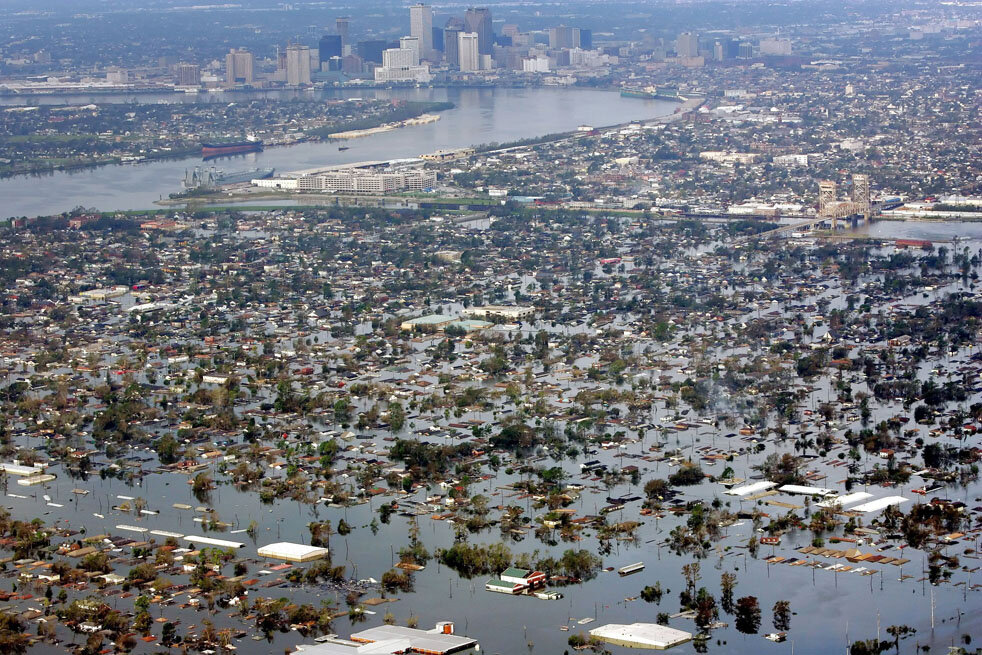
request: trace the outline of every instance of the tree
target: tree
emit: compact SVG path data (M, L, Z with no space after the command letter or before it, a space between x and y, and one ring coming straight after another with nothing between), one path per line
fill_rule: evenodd
M156 444L156 449L159 459L162 464L171 464L177 461L180 457L180 446L177 440L171 435L167 434L159 439Z
M781 631L788 631L790 628L791 614L789 601L785 600L777 600L773 607L773 624L776 630Z
M731 614L734 612L734 602L733 593L737 579L735 573L725 572L721 576L721 588L722 592L721 599L721 606L726 613Z
M746 596L737 600L736 607L736 628L741 632L747 634L757 634L761 620L761 610L757 598L753 596Z
M716 600L704 587L700 587L695 600L696 612L695 623L703 630L707 629L718 617L718 612Z
M900 640L910 634L912 634L917 631L910 626L904 625L892 625L887 627L886 632L894 638L894 644L897 654L899 655L900 651L899 644Z

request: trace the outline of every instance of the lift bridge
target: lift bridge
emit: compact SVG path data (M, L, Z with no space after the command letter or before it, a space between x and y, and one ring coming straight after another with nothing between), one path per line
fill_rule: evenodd
M851 194L848 200L839 200L837 183L833 181L819 181L818 215L803 222L787 225L757 234L753 238L757 239L810 229L822 224L831 222L832 231L838 230L839 222L847 220L854 226L862 220L870 221L875 208L870 198L869 176L864 174L853 174Z

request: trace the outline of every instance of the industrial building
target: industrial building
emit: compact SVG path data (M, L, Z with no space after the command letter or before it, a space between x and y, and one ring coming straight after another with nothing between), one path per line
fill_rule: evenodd
M692 639L692 634L688 632L653 623L636 623L632 624L610 624L590 630L590 634L610 644L632 648L663 650L688 641Z
M467 637L455 635L453 622L441 622L433 629L428 631L393 625L383 625L352 634L349 640L332 638L322 643L298 646L298 650L306 655L390 655L408 653L418 653L424 655L448 655L477 648L477 641Z
M322 559L327 557L330 549L289 542L280 542L261 547L256 551L260 557L282 560L301 563Z
M335 169L297 173L281 177L251 181L255 187L312 192L384 194L405 191L420 191L433 187L437 181L436 172L419 168L392 169L380 168L373 164L359 166L339 167Z
M465 310L464 313L470 317L479 318L494 317L511 320L519 320L531 317L535 311L534 307L526 306L487 305L474 307Z

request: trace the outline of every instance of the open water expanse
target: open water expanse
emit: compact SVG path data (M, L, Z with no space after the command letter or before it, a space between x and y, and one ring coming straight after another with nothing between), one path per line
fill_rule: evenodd
M455 109L440 112L441 120L424 125L409 127L343 142L350 149L339 152L337 142L306 143L285 147L271 147L264 151L215 160L212 164L227 171L273 166L278 171L298 170L359 161L411 158L440 149L463 147L494 142L503 143L553 133L571 131L582 125L604 126L670 115L679 104L669 101L623 98L615 92L550 88L454 88L448 89L359 90L353 91L326 90L298 95L334 100L347 97L369 97L454 103ZM126 164L32 176L21 176L0 180L0 217L48 215L65 211L80 205L105 211L155 208L154 201L180 190L185 170L203 164L200 157L135 164ZM37 103L70 104L144 102L240 102L262 97L286 98L298 96L296 92L268 93L139 94L60 96L37 98L0 97L0 105Z
M379 579L399 557L393 554L408 542L409 519L397 514L373 536L368 526L381 503L397 498L403 507L445 490L435 487L406 496L383 495L366 504L346 508L282 501L264 505L256 492L240 492L230 486L219 486L206 501L193 498L186 475L175 473L148 473L134 486L93 475L86 480L72 479L60 465L52 467L57 479L43 488L9 484L3 503L19 518L38 516L94 534L140 537L115 526L129 525L244 542L237 556L256 559L256 547L279 541L309 542L308 522L330 520L335 527L342 518L355 529L347 537L332 535L330 543L334 564L346 564L351 577ZM915 626L918 635L902 642L902 653L913 653L915 644L931 644L931 652L941 652L964 634L982 636L982 615L978 603L978 574L957 570L950 582L934 588L935 629L930 628L932 588L922 581L925 554L890 548L884 555L912 559L905 566L868 565L878 573L870 576L764 562L768 556L801 557L794 549L811 544L812 534L805 530L789 532L778 547L763 546L755 559L742 547L755 532L747 519L723 530L726 535L701 563L701 585L718 597L721 572L737 572L736 597L756 595L762 608L761 634L771 631L771 607L776 600L788 599L795 614L790 627L796 653L844 653L848 641L870 638L893 623ZM486 653L564 653L570 633L613 622L654 621L658 612L676 613L683 582L680 568L693 558L676 556L662 545L672 527L687 519L668 515L662 519L639 516L640 500L609 516L610 522L642 520L637 541L615 541L613 552L603 557L603 566L618 568L641 560L647 568L623 579L611 571L583 584L559 588L566 596L556 602L485 592L485 575L466 580L432 560L415 577L415 592L395 594L400 601L375 607L364 622L352 626L347 617L336 620L335 629L340 635L381 623L384 613L391 610L400 624L414 614L423 628L443 619L455 621L459 632L478 639ZM727 429L696 425L679 431L650 429L645 440L560 463L544 456L536 466L563 466L568 482L585 485L583 496L572 507L579 516L596 514L610 495L644 495L640 487L651 478L666 478L674 469L667 463L639 459L656 441L698 459L700 447L752 448L757 437L726 436ZM265 563L254 559L247 576L261 579L251 595L317 603L326 599L344 607L345 592L325 585L260 587L284 573L259 573ZM732 617L720 614L731 625L714 629L708 652L744 655L791 652L791 642L776 644L735 630ZM605 490L601 481L579 473L579 461L597 458L615 468L635 463L641 470L641 485ZM490 505L526 503L526 517L543 513L504 487L520 478L506 474L504 465L494 477L471 486L468 493L488 496ZM425 513L418 518L421 540L431 553L454 542L453 525ZM523 540L507 542L513 553L539 551L556 557L568 548L598 548L592 535L577 543L541 544L530 532ZM724 495L722 486L708 482L681 490L684 500L719 500L734 510L752 508L755 503ZM239 652L256 655L311 641L293 632L276 635L273 644L244 638L235 642ZM193 511L173 508L174 503L211 507L233 527L224 533L204 532ZM807 468L828 476L817 484L840 489L846 473L832 456L810 458ZM360 431L361 437L346 443L359 449L345 457L370 457L374 449L386 449L385 432ZM951 485L935 494L977 506L982 484L975 482L966 487ZM208 614L167 605L152 612L187 625L199 624ZM156 515L139 517L111 509L131 497L143 497ZM151 472L158 464L150 450L131 450L125 466ZM976 567L977 538L974 543L958 542L947 549L972 570ZM874 497L896 494L921 501L911 490L924 482L916 476L899 488L869 487ZM823 377L804 405L812 409L834 394L829 378ZM738 477L750 479L761 456L738 457L730 464ZM650 413L650 424L672 428L675 412L657 403ZM643 587L660 582L665 594L659 605L636 599ZM406 434L444 422L443 417L419 416L408 421ZM875 409L872 422L907 413L898 401ZM495 527L469 538L472 543L498 542L499 530ZM428 359L422 342L408 367L411 371ZM219 626L241 626L221 612L210 617ZM976 250L982 245L978 232L957 246ZM695 632L692 619L672 618L670 625ZM567 389L565 397L575 396L576 383L557 379L549 381ZM706 473L720 475L727 462L703 463ZM929 226L939 238L947 235L956 223ZM254 518L259 525L255 540L242 531ZM405 373L383 371L377 382L405 377ZM489 413L474 412L459 419L495 420ZM960 281L932 291L936 295L961 289ZM336 427L310 418L315 433ZM760 509L773 515L787 510L763 504ZM678 653L694 653L694 643L672 649ZM86 497L72 494L74 487L91 491ZM46 504L42 494L48 494L61 508ZM966 348L952 359L966 358L973 351ZM675 379L685 378L681 371L664 371ZM630 650L612 646L614 654L627 655ZM450 441L448 437L428 436L427 441ZM925 363L920 375L927 378L931 364ZM862 552L876 552L869 544L860 546ZM903 236L926 236L921 229ZM845 560L822 560L828 566ZM766 453L776 448L768 439ZM919 293L907 301L922 301ZM790 440L780 450L791 450Z

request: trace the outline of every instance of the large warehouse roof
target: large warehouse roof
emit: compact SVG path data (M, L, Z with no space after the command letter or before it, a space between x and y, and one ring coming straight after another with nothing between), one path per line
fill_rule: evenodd
M257 550L259 556L295 562L306 562L324 558L328 556L329 550L324 548L289 542L280 542L267 545L260 548Z
M692 634L684 631L653 623L635 623L633 624L610 624L590 630L590 634L612 644L635 648L666 649L675 645L686 642L692 638Z

